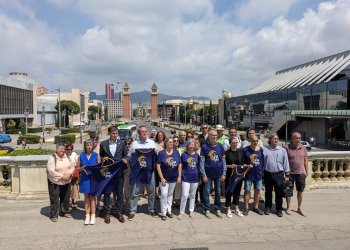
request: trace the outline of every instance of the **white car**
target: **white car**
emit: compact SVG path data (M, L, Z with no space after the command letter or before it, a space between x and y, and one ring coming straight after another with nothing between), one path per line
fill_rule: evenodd
M311 144L310 146L309 142L305 141L301 141L301 144L303 144L307 150L308 151L312 150L311 149Z

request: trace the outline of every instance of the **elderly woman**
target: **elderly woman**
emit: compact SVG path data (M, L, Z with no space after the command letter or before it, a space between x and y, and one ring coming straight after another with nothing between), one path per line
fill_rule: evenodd
M86 215L84 225L94 225L96 220L96 197L90 195L90 177L84 172L86 171L81 171L80 184L80 193L84 193L84 202ZM90 140L86 140L84 143L84 152L79 156L78 165L80 168L82 170L85 165L92 165L96 164L100 162L100 158L98 154L93 151L93 142Z
M71 207L73 208L77 208L77 204L74 202L80 198L79 193L79 177L76 177L73 175L71 183L71 193L70 197L71 199ZM68 143L65 148L65 152L67 156L70 160L74 168L77 168L78 156L75 152L73 152L74 147L72 143Z
M181 174L182 166L181 159L180 155L178 151L174 149L174 142L172 138L170 138L165 140L166 148L158 153L158 160L156 166L160 178L160 182L159 184L161 191L160 203L161 207L161 216L162 220L166 220L167 216L173 219L172 209L172 205L173 195L176 183L181 183Z
M71 163L70 160L65 153L65 145L62 143L58 143L56 146L56 151L54 155L50 156L47 164L48 182L48 186L50 201L50 218L52 222L57 222L59 215L63 217L70 218L71 216L69 212L69 203L71 188L71 178L74 171L74 168Z
M195 139L189 139L186 146L186 151L181 155L182 167L183 165L182 172L182 194L180 208L180 213L178 217L181 220L185 211L186 205L189 197L189 214L190 218L193 218L193 215L195 203L195 199L196 191L198 186L199 178L199 154L195 150Z

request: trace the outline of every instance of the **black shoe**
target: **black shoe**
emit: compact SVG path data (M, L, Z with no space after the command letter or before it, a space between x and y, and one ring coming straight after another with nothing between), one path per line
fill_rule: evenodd
M158 216L154 211L150 211L149 214L150 216L154 217L158 217Z
M134 219L135 215L136 214L130 213L127 218L128 218L129 221L132 221Z
M277 213L278 218L279 217L283 217L283 214L282 210L278 210Z
M264 213L265 215L269 215L270 213L270 208L266 207Z
M242 210L242 212L244 216L248 216L249 212L249 209L245 208Z
M258 208L254 208L253 211L254 212L260 215L263 215L265 213Z

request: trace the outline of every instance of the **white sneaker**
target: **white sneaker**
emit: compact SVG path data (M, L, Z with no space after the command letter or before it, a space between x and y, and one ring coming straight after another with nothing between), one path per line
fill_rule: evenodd
M244 216L242 212L238 209L236 210L234 210L233 213L238 216L241 217L243 217Z
M91 216L90 225L94 225L96 221L96 217L95 214L92 214Z
M90 223L90 215L86 215L85 222L84 220L84 225L89 225Z
M232 218L232 213L230 208L228 208L226 215L228 218Z

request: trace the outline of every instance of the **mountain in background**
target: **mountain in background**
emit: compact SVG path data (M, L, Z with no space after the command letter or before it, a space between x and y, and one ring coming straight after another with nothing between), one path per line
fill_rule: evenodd
M145 91L131 93L130 95L132 104L133 103L150 104L151 95L150 91L143 90ZM200 96L192 96L188 97L178 96L174 96L161 93L158 93L158 103L162 103L164 99L169 100L177 99L188 100L192 99L196 100L200 100L209 101L210 99L211 98ZM98 95L93 92L94 94L89 97L92 99L103 100L105 99L105 95ZM120 91L119 93L115 93L115 98L116 100L120 100Z

